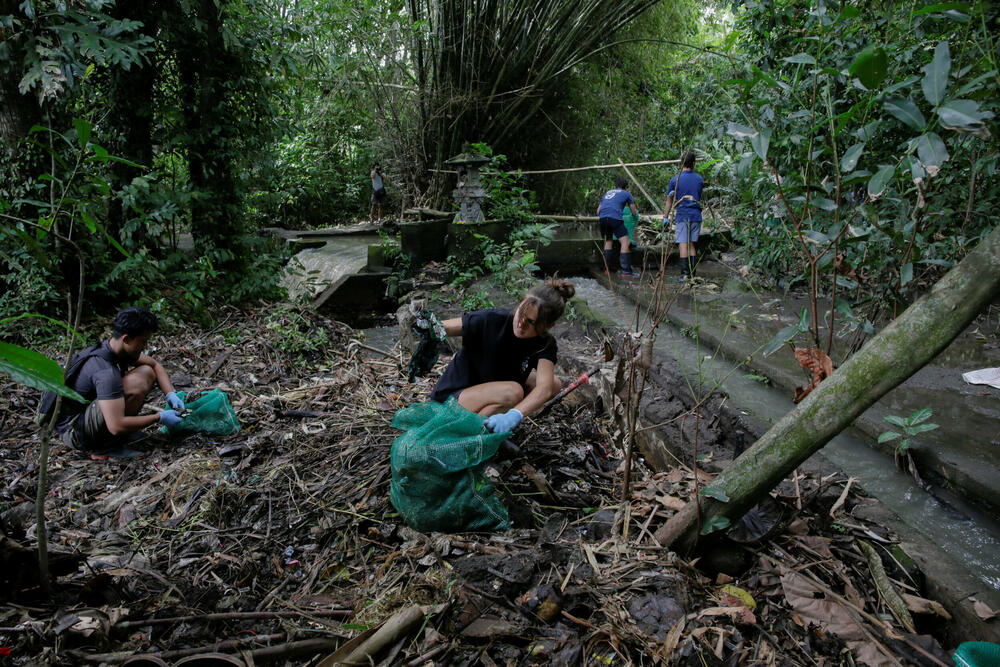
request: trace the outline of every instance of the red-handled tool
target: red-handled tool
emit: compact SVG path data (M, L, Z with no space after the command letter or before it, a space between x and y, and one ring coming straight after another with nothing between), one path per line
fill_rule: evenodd
M570 393L583 384L589 384L590 378L600 372L600 367L581 375L575 380L543 405L537 413L539 415L543 414L547 409L564 399Z

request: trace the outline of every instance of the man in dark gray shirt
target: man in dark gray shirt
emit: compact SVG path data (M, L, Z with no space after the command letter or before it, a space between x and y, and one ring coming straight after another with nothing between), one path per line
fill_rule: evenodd
M131 435L156 422L170 427L181 422L184 403L176 393L167 373L161 364L144 353L149 340L158 327L157 317L146 309L130 307L120 311L115 318L112 338L86 348L74 356L67 373L66 384L90 402L86 404L70 400L64 401L61 416L56 428L65 443L72 448L106 456L131 458L140 454L126 447ZM157 414L138 415L154 381L165 394L169 409Z

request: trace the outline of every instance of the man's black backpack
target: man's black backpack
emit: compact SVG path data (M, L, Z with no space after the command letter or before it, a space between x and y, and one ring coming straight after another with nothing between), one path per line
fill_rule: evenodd
M64 383L68 385L79 374L87 360L93 357L100 357L113 364L117 363L115 353L107 347L101 341L75 354L64 374ZM57 396L53 391L45 391L42 396L36 416L36 424L41 426L51 418Z

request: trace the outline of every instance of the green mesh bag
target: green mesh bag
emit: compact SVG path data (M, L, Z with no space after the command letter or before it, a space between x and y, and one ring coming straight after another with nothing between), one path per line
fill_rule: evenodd
M392 427L406 431L394 441L391 448L391 502L408 526L421 532L506 531L510 524L506 508L494 492L494 486L484 474L485 463L496 453L507 434L486 432L481 417L461 407L453 397L445 403L431 402L416 404L398 411L393 417Z
M171 436L184 436L196 433L222 436L237 433L241 427L235 412L230 403L227 396L221 389L216 388L202 393L199 398L189 403L185 400L187 392L178 392L178 396L185 401L186 410L182 421L174 427L163 427L161 431Z
M623 222L628 234L630 241L635 242L635 229L639 221L638 217L632 215L631 210L627 205L623 210Z

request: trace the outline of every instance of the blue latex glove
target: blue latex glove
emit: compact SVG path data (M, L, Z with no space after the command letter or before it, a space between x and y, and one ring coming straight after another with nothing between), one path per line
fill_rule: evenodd
M513 408L504 413L498 414L491 416L485 420L485 424L489 429L495 433L511 431L523 420L523 413Z
M185 405L182 399L174 392L169 392L166 396L166 401L169 406L174 410L179 412L185 410Z
M179 425L183 419L174 409L162 411L159 415L159 422L168 427Z

